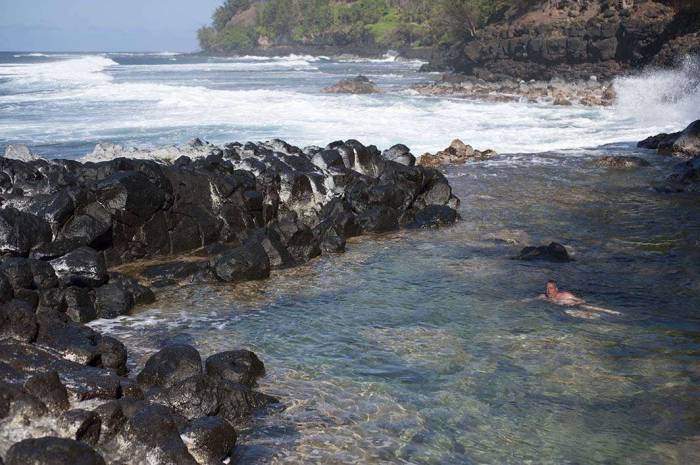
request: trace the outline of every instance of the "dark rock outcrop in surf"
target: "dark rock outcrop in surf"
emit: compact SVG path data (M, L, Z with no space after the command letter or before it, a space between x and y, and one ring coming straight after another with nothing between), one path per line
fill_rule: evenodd
M661 155L669 155L685 161L674 166L673 171L664 182L659 183L655 187L658 191L667 193L690 192L700 192L700 120L696 120L682 131L669 134L663 133L645 139L636 145L640 148L655 150Z
M120 158L95 162L59 160L0 158L0 375L0 416L7 421L0 428L48 421L50 433L61 437L23 441L7 452L9 463L49 463L51 447L75 463L104 463L97 452L108 454L109 461L127 459L136 464L155 456L164 463L200 464L229 457L236 441L235 428L257 410L277 401L253 389L265 366L252 351L235 350L209 356L204 370L200 353L190 346L170 346L153 355L136 378L129 378L125 345L82 324L94 319L126 316L134 306L154 301L154 294L135 278L109 269L132 269L135 261L150 260L139 277L162 286L182 282L234 282L268 278L271 269L298 265L324 253L343 252L348 238L366 233L390 231L405 226L444 226L456 222L459 202L445 177L434 169L416 166L408 148L398 145L383 153L352 140L301 149L278 140L255 144L232 143L219 147L199 141L153 153L179 156L170 162L145 159L149 153L110 145L109 156L136 154L143 159Z
M371 80L365 76L360 75L355 77L344 79L331 86L324 89L323 91L327 93L346 94L367 94L380 93L381 89Z

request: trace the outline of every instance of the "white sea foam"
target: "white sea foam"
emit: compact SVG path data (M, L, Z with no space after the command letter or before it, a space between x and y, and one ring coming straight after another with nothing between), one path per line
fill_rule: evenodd
M47 54L41 53L28 53L26 54L16 54L12 56L15 58L34 57L48 57L52 56Z
M89 55L90 56L79 56L53 61L37 63L24 63L0 64L0 77L10 79L12 85L21 88L25 88L38 85L42 87L55 85L62 87L66 85L93 85L110 81L111 77L103 71L109 67L118 65L114 61L106 57Z
M444 148L453 138L460 138L479 149L492 148L501 153L531 152L595 146L606 143L638 140L656 132L679 129L700 116L697 84L693 87L692 62L677 70L649 72L616 81L620 102L611 108L559 107L543 104L513 103L484 103L455 99L419 97L402 92L373 95L331 95L298 91L287 79L323 78L314 68L324 59L307 56L269 57L243 57L210 63L120 66L108 57L92 55L44 63L0 65L0 77L10 81L0 85L5 95L0 95L0 133L5 140L53 143L113 138L131 135L154 141L164 134L177 134L182 140L165 140L177 144L198 135L217 143L235 140L256 140L279 137L296 144L323 144L331 140L353 138L385 147L398 143L408 144L417 155ZM208 70L225 72L241 70L264 73L270 70L287 70L279 85L260 88L240 88L235 77L227 78L226 87L210 87L205 77ZM388 63L385 75L397 76L412 69L410 65ZM17 108L31 108L36 117L28 123L26 118L12 117ZM164 72L173 78L162 79Z

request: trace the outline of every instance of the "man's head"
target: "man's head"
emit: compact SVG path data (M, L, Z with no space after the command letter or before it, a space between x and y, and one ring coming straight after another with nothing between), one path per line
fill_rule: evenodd
M548 297L553 297L557 295L558 291L558 289L556 281L550 280L546 283L545 295Z

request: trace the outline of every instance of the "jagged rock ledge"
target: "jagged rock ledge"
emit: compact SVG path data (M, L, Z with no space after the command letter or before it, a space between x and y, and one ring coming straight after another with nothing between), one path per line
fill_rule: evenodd
M586 106L609 106L614 103L616 95L613 85L608 81L600 81L593 75L586 80L566 81L557 78L549 81L533 80L529 81L506 79L495 81L487 81L473 77L450 74L445 74L436 82L413 86L413 90L420 95L470 99L479 101L502 102L546 103L561 106L581 105Z
M269 277L271 269L293 266L325 253L343 252L348 237L409 227L438 227L456 222L458 202L444 176L434 169L415 165L415 158L404 145L382 152L353 140L300 149L278 140L254 144L232 143L219 147L197 140L187 145L149 151L102 145L89 158L103 161L44 160L22 147L9 147L0 162L0 452L7 464L68 464L137 463L216 464L230 456L237 440L235 430L254 410L274 404L276 400L254 390L256 380L265 373L263 364L254 353L238 349L210 356L203 366L200 354L191 346L168 346L152 356L137 377L129 377L125 345L82 324L96 318L112 318L129 313L135 305L154 301L153 293L132 277L111 271L118 266L149 259L174 260L169 267L151 270L166 285L171 277L196 282L228 283ZM180 267L177 256L191 253L202 259ZM107 159L121 155L137 157ZM170 161L147 159L156 156Z

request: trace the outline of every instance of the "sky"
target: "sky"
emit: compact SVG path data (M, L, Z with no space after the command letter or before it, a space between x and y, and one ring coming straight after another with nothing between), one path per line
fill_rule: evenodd
M213 11L224 0L0 0L0 51L162 51L185 52L197 50L196 30L209 22Z

